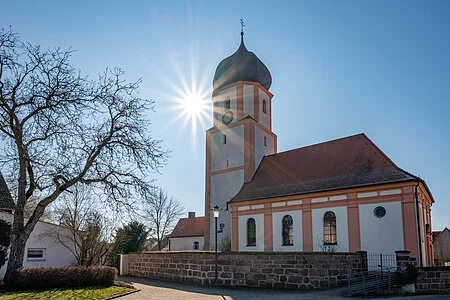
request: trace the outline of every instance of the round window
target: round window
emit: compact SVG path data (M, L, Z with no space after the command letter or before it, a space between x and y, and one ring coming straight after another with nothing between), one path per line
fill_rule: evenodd
M384 217L386 214L386 209L384 207L380 206L379 206L374 209L374 213L375 217L380 218Z

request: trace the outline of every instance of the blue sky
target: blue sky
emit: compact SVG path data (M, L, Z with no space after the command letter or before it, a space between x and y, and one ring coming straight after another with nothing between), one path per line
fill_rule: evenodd
M239 47L240 17L245 21L245 44L268 66L273 78L273 130L278 136L278 151L283 151L363 132L379 146L398 166L425 179L436 201L432 208L433 230L450 227L450 197L447 191L450 179L450 1L294 1L222 1L44 1L2 1L1 27L11 26L25 40L47 47L74 48L73 62L86 74L95 77L107 67L122 67L130 81L142 78L141 95L156 101L156 112L152 114L151 130L154 137L163 140L163 146L171 151L171 156L161 175L154 174L159 184L183 203L186 211L196 211L198 216L204 213L205 130L212 126L211 113L194 127L174 101L190 91L201 91L209 109L215 68L222 59L232 54Z

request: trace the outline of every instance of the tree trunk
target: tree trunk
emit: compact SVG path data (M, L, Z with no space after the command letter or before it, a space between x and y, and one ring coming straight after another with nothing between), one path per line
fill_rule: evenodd
M14 271L19 268L23 267L23 262L26 242L29 236L26 232L13 232L11 242L11 246L8 261L7 269L4 277L4 281L6 285L11 285L11 277Z

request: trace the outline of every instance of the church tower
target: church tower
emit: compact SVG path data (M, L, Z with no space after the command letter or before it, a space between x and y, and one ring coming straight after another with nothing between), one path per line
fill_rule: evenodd
M241 30L241 44L235 53L221 61L216 70L213 82L213 127L206 131L206 172L205 195L205 250L214 249L215 220L211 208L217 205L222 209L217 222L225 224L223 232L218 235L218 246L231 240L231 213L227 206L228 201L238 193L244 183L251 180L263 157L277 152L277 137L272 131L272 95L269 91L272 81L270 72L255 54L246 49L243 38L244 34Z

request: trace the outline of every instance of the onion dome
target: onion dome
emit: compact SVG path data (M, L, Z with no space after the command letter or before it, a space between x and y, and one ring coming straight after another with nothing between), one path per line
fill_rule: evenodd
M243 81L258 82L268 90L270 88L272 81L271 75L268 69L258 58L254 53L247 50L244 44L243 37L243 32L241 32L241 42L240 46L234 54L222 60L219 64L216 70L213 82L213 87L215 90L238 81Z

